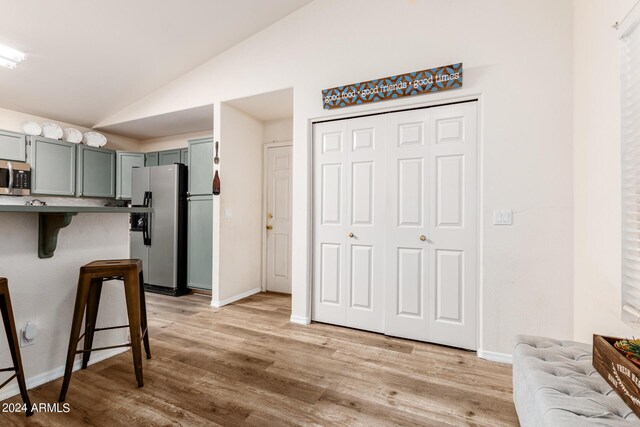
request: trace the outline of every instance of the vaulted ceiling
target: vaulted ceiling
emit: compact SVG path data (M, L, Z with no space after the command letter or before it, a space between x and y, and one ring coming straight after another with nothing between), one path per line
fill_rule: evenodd
M77 0L31 1L0 0L2 23L0 27L0 42L27 53L28 58L14 70L0 68L0 107L90 127L208 60L307 4L312 0L134 0Z

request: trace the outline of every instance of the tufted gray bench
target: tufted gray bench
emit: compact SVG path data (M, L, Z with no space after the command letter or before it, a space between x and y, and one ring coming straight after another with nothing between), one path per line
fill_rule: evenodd
M640 420L626 405L592 366L592 349L590 345L568 341L560 341L548 338L521 335L517 337L513 358L513 389L514 401L520 422L522 427L560 426L565 427L598 426L640 426Z

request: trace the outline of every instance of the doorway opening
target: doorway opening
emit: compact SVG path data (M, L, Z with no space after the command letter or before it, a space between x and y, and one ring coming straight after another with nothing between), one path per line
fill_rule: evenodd
M291 293L291 184L293 125L293 89L286 89L228 101L221 104L220 113L220 160L219 169L221 184L219 215L219 253L218 300L214 291L214 306L222 306L261 291Z

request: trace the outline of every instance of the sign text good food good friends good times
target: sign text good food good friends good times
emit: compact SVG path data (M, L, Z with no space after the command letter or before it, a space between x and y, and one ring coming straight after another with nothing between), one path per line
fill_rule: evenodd
M454 89L462 87L463 77L463 70L462 63L448 65L394 76L322 90L323 109L332 109L406 97Z

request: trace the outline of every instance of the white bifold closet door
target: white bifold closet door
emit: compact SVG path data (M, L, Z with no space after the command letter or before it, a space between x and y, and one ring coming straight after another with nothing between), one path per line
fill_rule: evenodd
M385 333L391 335L472 349L477 348L477 219L477 103L460 104L323 123L314 125L314 294L312 313L313 320Z
M314 260L314 320L384 333L384 232L385 222L384 171L385 167L384 116L374 116L354 120L336 121L314 125L314 149L315 169L314 192L315 196L314 215L315 219Z
M392 335L476 350L477 323L476 246L477 175L476 171L477 127L476 102L393 114L389 115L389 137L387 145L387 199L385 333Z

